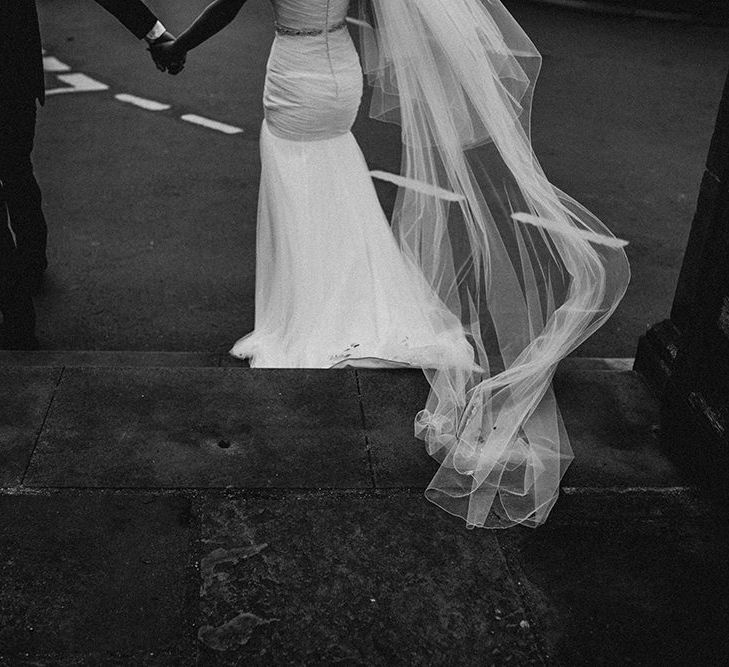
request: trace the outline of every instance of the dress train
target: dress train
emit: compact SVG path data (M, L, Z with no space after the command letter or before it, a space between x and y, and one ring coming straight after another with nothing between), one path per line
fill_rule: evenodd
M235 343L230 354L250 360L251 367L423 367L448 365L471 368L475 357L458 319L448 310L424 278L420 269L401 252L381 207L363 154L350 131L332 138L309 141L290 140L276 135L265 120L261 132L261 173L257 235L255 330Z

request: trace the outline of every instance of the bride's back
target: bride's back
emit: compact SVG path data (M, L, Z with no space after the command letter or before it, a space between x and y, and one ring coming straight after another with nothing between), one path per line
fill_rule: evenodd
M323 29L328 23L331 25L344 20L348 11L349 0L271 0L277 22L285 26L298 29L307 28Z
M339 136L349 132L356 117L362 97L363 79L359 57L344 21L350 0L271 0L276 20L276 36L268 62L264 99L265 115L268 129L280 138L302 141L316 141Z

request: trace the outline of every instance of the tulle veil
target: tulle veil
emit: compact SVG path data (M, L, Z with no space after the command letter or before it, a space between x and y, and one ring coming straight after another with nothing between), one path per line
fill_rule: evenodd
M557 364L606 321L624 295L630 276L624 245L592 213L548 181L531 147L530 118L533 91L541 66L540 53L499 0L357 0L362 65L373 92L370 116L402 127L401 174L372 173L399 186L391 223L402 251L419 266L438 296L461 320L478 364L470 369L444 367L424 369L431 388L425 408L415 417L415 432L440 465L425 496L445 510L464 519L468 527L502 528L518 524L534 527L544 523L558 496L560 482L573 456L551 385Z

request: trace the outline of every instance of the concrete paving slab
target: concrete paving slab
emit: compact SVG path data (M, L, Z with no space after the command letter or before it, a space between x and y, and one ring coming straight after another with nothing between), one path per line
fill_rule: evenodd
M631 371L581 370L579 365L573 371L568 365L556 374L554 387L576 457L564 478L564 485L580 487L641 486L680 486L684 482L675 467L661 451L656 436L658 405L638 375ZM427 454L423 443L413 436L413 418L425 406L429 385L420 371L360 371L358 376L376 484L382 487L426 487L437 467Z
M618 515L622 521L638 522L653 519L660 519L679 516L686 521L697 520L717 510L710 507L708 499L702 499L700 491L692 486L663 488L587 488L563 487L559 501L550 514L550 519L554 516L563 523L599 523Z
M554 389L560 405L575 457L563 480L564 485L582 487L630 486L669 487L683 484L684 480L676 468L661 450L658 438L659 404L638 374L631 371L614 372L608 371L575 371L556 375L554 382Z
M371 480L353 371L289 371L224 368L87 369L77 368L65 372L25 481L28 486L143 487L371 487Z
M523 594L536 631L551 662L569 665L723 665L729 646L726 623L729 612L729 566L725 555L729 532L723 513L702 509L691 496L668 494L662 497L638 495L632 500L617 497L600 508L592 497L564 497L544 526L535 531L526 529L500 532L498 538ZM637 514L640 500L643 504L642 518Z
M429 385L422 371L404 369L400 370L358 370L357 374L376 487L382 488L396 487L412 487L425 488L439 466L427 453L424 442L414 437L414 419L416 414L424 408L429 391Z
M179 497L68 491L62 494L0 495L0 596L3 616L0 625L0 664L69 665L178 665L193 664L189 659L194 649L194 618L197 590L191 534L190 500Z
M29 369L8 368L0 367L0 488L19 484L29 462L55 389L61 374L61 368L45 367Z
M234 492L216 497L207 496L201 507L201 576L200 665L260 665L304 664L391 665L416 664L430 665L543 664L516 588L500 552L493 531L466 531L462 523L431 506L420 493L398 492L280 494L257 498Z

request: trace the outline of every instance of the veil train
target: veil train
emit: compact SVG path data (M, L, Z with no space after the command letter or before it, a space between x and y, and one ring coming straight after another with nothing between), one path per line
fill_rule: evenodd
M438 296L461 321L474 350L479 369L441 367L424 370L431 387L426 406L415 418L415 431L440 466L425 495L446 511L464 518L468 527L538 526L545 521L558 496L560 482L573 456L550 382L558 363L607 321L624 295L630 276L624 245L591 212L547 180L533 151L530 136L531 100L541 64L539 52L499 0L359 0L359 17L351 20L359 26L363 68L373 90L370 117L402 126L401 174L372 173L399 186L391 225L402 251L419 267Z

